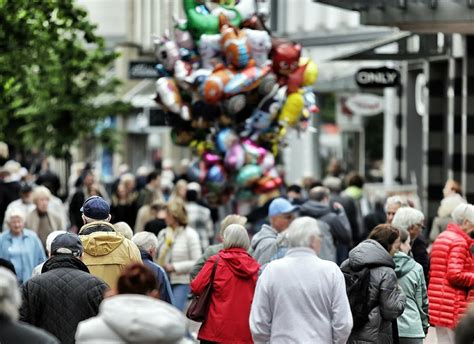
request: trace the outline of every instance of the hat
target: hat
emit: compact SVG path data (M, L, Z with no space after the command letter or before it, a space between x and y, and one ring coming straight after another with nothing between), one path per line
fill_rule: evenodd
M294 212L300 209L298 208L300 207L292 205L289 201L283 198L276 198L271 203L270 202L268 215L270 218L281 214L285 214Z
M51 255L62 254L71 254L76 257L81 256L83 251L83 246L81 241L79 237L75 234L67 232L59 235L52 241L51 246Z
M96 220L104 220L109 217L110 209L109 205L102 197L98 196L90 196L84 203L80 210L86 217Z

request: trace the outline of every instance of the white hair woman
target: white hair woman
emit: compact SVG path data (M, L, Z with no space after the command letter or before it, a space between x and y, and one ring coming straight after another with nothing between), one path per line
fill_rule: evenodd
M426 239L421 235L424 228L424 216L422 212L416 209L409 207L401 207L396 213L393 219L392 225L400 229L403 229L409 232L410 237L411 253L416 262L422 265L426 281L428 282L429 275L429 258L427 250L428 246Z
M36 208L27 215L26 220L26 227L34 231L39 237L45 249L46 247L46 239L49 234L54 231L63 229L62 222L59 216L47 210L52 195L48 188L44 186L38 186L33 189L32 198Z
M9 229L0 234L0 257L9 260L14 265L18 280L21 284L30 278L34 267L46 260L44 249L41 242L36 234L31 230L25 228L25 219L23 211L17 208L11 208L6 214L6 219Z
M199 331L198 338L202 342L237 343L253 343L248 321L259 268L258 262L247 252L250 242L247 230L240 224L231 224L225 228L224 243L224 249L208 259L204 266L195 279L191 282L191 289L194 295L201 295L214 276L211 300L207 318L203 323Z

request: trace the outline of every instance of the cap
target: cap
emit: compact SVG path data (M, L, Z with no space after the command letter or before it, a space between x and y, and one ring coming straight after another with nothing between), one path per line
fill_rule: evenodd
M298 208L300 207L292 205L289 201L285 199L280 197L275 199L270 203L268 216L271 218L277 215L291 213L296 211L300 209Z
M52 241L51 246L51 255L62 254L69 254L73 255L77 257L81 256L83 251L83 246L81 241L79 237L75 234L67 232L59 235Z
M110 213L110 206L102 197L98 196L90 196L84 203L80 210L86 217L96 220L104 220L108 218Z

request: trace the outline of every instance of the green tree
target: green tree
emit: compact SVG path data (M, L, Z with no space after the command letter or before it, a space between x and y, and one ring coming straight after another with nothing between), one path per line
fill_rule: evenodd
M81 139L89 139L94 136L94 129L98 123L108 116L128 112L128 105L114 99L120 82L109 75L110 66L118 54L105 49L104 39L95 34L96 27L89 22L86 11L74 5L74 0L0 0L0 139L25 149L38 148L57 157L67 157L71 146ZM110 131L107 138L110 142Z

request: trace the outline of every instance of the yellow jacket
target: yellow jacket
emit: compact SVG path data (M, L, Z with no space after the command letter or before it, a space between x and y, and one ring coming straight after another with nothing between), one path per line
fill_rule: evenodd
M83 226L79 232L79 235L84 248L84 252L82 260L92 274L102 279L112 288L116 287L118 278L126 266L134 262L142 262L140 252L137 246L132 242L116 231L113 225L107 222L101 221L96 221ZM98 231L90 232L95 229Z

